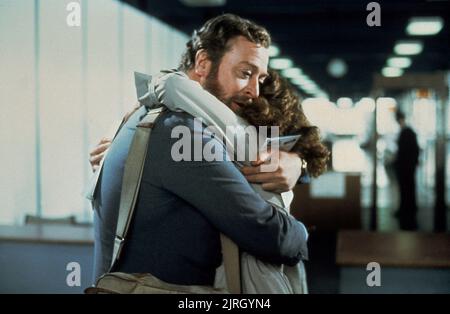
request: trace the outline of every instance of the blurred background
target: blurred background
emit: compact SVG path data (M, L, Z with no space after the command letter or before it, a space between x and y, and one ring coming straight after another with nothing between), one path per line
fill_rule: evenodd
M264 25L272 35L270 67L277 70L292 83L304 100L302 106L309 120L319 127L332 154L327 173L307 184L296 186L292 213L310 228L310 260L307 264L310 293L353 293L450 292L450 216L448 211L450 168L449 70L450 66L450 1L378 1L371 5L370 1L206 0L77 0L0 0L0 142L2 149L0 156L0 196L2 203L0 216L0 292L20 292L79 293L92 282L92 215L90 203L83 197L83 190L90 177L89 153L106 133L113 122L122 117L136 102L133 72L154 73L161 69L177 67L189 35L208 19L222 13L234 13ZM397 111L404 112L406 125L415 133L419 150L417 169L414 173L417 209L414 226L404 226L397 211L400 205L400 190L396 167L401 128L396 120ZM81 268L81 286L70 286L66 281L69 262L77 262ZM370 261L381 265L381 286L370 286L366 281Z

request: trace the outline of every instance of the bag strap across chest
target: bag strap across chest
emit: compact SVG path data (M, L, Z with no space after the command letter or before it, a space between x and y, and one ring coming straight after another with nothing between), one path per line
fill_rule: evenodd
M119 211L110 270L111 270L120 257L134 212L143 172L149 141L153 126L158 118L165 109L165 106L160 108L149 110L147 114L137 126L125 165L121 193ZM239 250L235 243L223 234L220 234L223 260L228 291L234 294L241 294L241 288L240 261Z

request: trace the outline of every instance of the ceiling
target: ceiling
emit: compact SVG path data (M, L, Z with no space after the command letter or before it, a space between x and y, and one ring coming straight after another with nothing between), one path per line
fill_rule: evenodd
M392 55L395 41L402 39L415 39L405 33L405 29L409 18L415 16L441 16L444 20L444 28L435 36L420 36L425 46L422 53L412 57L412 64L405 73L420 72L428 72L450 69L450 1L432 0L428 1L402 0L377 1L381 7L381 27L369 27L365 19L370 12L365 9L370 1L348 0L308 0L304 1L286 0L227 0L226 5L221 7L189 7L176 0L124 0L124 1L188 34L200 26L208 19L222 13L234 13L259 23L266 27L281 50L281 54L290 58L333 99L344 96L353 98L367 96L371 90L373 74L380 71L385 64L387 57ZM341 58L347 63L348 73L340 79L328 75L327 66L331 58Z

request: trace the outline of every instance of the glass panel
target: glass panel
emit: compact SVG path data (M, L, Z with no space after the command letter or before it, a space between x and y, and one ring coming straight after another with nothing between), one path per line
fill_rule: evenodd
M18 224L23 222L23 215L27 213L36 214L36 150L35 131L36 127L35 118L36 103L35 98L35 64L34 33L35 29L34 10L34 1L2 0L0 7L0 100L1 108L0 143L2 150L0 157L0 198L2 202L2 208L0 212L0 224Z
M69 27L66 21L68 13L66 6L69 1L49 0L39 2L39 22L40 36L39 40L40 50L39 66L40 70L38 76L40 87L39 101L40 105L41 146L42 192L42 215L47 216L63 216L71 214L82 216L84 200L81 195L86 178L85 169L87 161L87 153L84 141L83 122L84 105L83 101L82 78L83 69L82 56L82 39L83 27Z
M87 114L89 134L89 147L91 148L96 145L101 138L105 136L113 121L121 118L122 114L122 107L120 89L119 48L119 11L120 7L117 1L103 0L97 0L95 1L88 1L87 34L87 67L86 71L87 105Z
M122 5L123 15L123 71L122 75L123 79L123 96L122 105L125 111L129 111L133 107L137 100L134 82L134 71L142 72L146 73L146 40L145 42L147 19L146 15L127 5Z

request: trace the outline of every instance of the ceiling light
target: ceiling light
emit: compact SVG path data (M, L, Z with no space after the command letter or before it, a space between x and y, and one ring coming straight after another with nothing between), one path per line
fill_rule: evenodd
M301 69L297 68L289 68L282 71L282 75L285 77L293 79L298 78L300 78L302 76L302 72Z
M399 55L413 55L421 53L423 49L423 44L419 41L398 41L394 48L395 53Z
M275 58L271 60L270 60L269 64L271 68L278 70L281 70L286 69L292 67L293 63L290 59L284 58Z
M317 85L313 83L309 83L309 84L300 85L300 88L305 91L308 92L313 93L318 91L318 89Z
M387 59L387 65L390 67L402 68L406 68L410 66L411 64L411 59L407 57L392 57Z
M302 74L297 77L291 79L291 82L296 85L301 85L309 83L313 83L313 82L307 75L303 74Z
M277 57L280 53L280 49L275 45L271 45L269 48L269 57Z
M336 78L339 78L344 76L347 72L347 65L344 60L343 60L339 58L334 58L336 59L333 59L328 63L327 70L330 75Z
M187 6L194 7L206 7L223 6L226 4L226 0L180 0L181 2Z
M443 27L444 23L442 17L414 17L409 20L409 24L407 25L406 32L410 35L434 35L440 32Z
M398 68L390 67L386 67L382 69L382 75L386 77L398 77L402 75L403 74L403 70Z
M329 95L326 93L322 91L318 91L320 92L316 92L316 94L314 95L316 98L329 99Z

